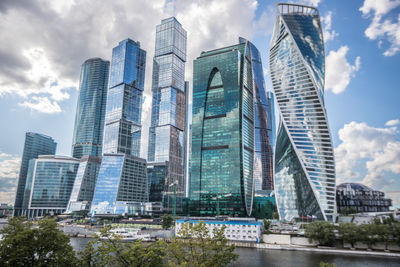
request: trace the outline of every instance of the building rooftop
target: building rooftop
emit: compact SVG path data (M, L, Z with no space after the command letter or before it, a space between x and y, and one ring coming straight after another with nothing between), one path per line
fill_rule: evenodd
M356 190L371 191L376 191L371 188L365 185L358 183L343 183L339 185L338 184L337 189L343 190L348 188L349 185L352 190Z

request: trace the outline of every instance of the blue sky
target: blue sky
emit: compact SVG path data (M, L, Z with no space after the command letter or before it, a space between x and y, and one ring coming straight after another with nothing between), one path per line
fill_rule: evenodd
M96 9L92 9L93 1L73 1L27 0L23 1L7 1L0 3L0 32L2 36L0 44L0 121L3 126L0 135L0 202L13 202L20 158L22 154L25 131L31 131L51 135L58 143L57 154L70 155L80 66L89 57L99 57L111 60L111 50L119 41L128 37L140 41L147 54L146 85L143 109L143 127L142 156L146 155L151 98L150 89L155 27L163 18L175 15L188 32L188 60L186 64L186 79L192 82L192 61L203 51L237 43L238 35L253 41L262 54L267 88L271 90L268 72L268 53L271 34L276 15L273 1L238 0L222 1L194 1L176 0L134 1L124 0L96 2ZM400 109L399 105L400 93L398 82L400 55L400 0L352 0L305 0L300 2L318 7L324 30L326 61L326 83L325 100L335 151L338 182L359 181L386 192L400 204Z

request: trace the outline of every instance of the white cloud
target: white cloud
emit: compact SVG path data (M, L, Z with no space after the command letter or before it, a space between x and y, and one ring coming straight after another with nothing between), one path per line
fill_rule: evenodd
M332 13L330 10L325 17L321 17L321 21L323 25L323 31L324 41L326 42L330 40L332 40L339 35L336 31L332 29Z
M356 71L358 71L360 67L360 62L361 60L359 56L356 59L353 65L348 62L346 56L349 50L348 46L341 46L337 51L331 50L328 55L326 59L326 79L325 86L326 90L332 90L333 94L338 94L344 92L351 80L354 76Z
M322 0L301 0L297 1L297 3L311 6L318 7L318 6L321 1Z
M398 141L398 131L396 127L384 128L378 128L370 126L363 122L359 123L353 121L339 130L339 138L342 142L339 146L335 148L336 167L338 183L354 181L359 181L378 190L386 190L390 189L394 190L393 186L396 185L395 181L400 173L400 141ZM365 171L365 175L361 174Z
M394 126L400 124L400 120L398 119L392 119L394 120L390 120L385 123L386 126Z
M0 203L14 204L15 195L18 178L17 178L20 166L20 158L17 156L4 153L0 153Z
M359 10L366 16L370 16L372 12L373 14L371 23L365 31L365 35L371 40L382 39L386 38L390 45L388 49L383 53L386 56L392 56L396 54L400 49L400 14L394 20L389 18L387 19L383 19L389 12L396 8L400 6L400 0L382 0L378 1L374 0L365 0L363 6ZM378 47L381 47L382 43L382 40L378 40Z
M32 110L38 111L44 113L50 114L62 112L60 107L56 101L52 101L47 97L42 97L32 96L31 100L22 102L18 105L23 106L29 108Z

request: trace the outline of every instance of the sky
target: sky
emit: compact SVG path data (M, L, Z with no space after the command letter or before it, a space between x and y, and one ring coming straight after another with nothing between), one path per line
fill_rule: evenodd
M96 1L82 0L1 0L0 8L0 126L0 202L13 204L26 131L32 131L52 136L58 144L57 154L70 156L81 65L87 58L98 57L110 60L112 49L123 39L129 38L141 42L141 47L147 51L146 75L142 119L142 132L141 155L146 159L151 107L151 73L155 42L155 28L164 18L175 16L187 31L187 57L185 79L192 83L193 60L203 51L214 49L238 43L238 36L244 37L253 42L261 52L267 90L272 90L269 74L268 59L271 34L276 18L275 2L267 0L133 0ZM360 182L384 192L394 200L395 206L400 207L400 89L398 83L400 56L400 0L297 0L292 2L310 5L317 7L322 21L326 56L325 101L335 152L337 184L344 182Z

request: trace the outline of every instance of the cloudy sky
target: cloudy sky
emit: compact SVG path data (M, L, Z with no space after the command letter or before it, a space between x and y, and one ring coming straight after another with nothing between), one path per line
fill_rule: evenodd
M0 202L13 203L25 132L30 131L51 135L58 143L58 154L70 155L75 111L77 100L80 66L87 58L100 57L110 60L112 48L127 37L139 41L147 53L146 87L142 121L143 127L142 156L147 155L147 141L151 101L150 89L152 60L154 51L155 27L165 17L176 16L188 33L188 60L186 66L186 80L192 82L192 61L203 51L237 43L239 35L253 41L262 54L267 88L271 90L267 62L271 33L276 15L273 1L239 0L118 0L110 1L70 0L0 0L0 118L2 127L0 133ZM400 91L398 87L400 55L400 0L303 0L298 2L317 6L322 19L326 49L326 105L335 148L338 183L349 181L359 181L385 192L396 200L396 206L400 206Z

